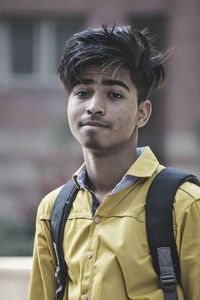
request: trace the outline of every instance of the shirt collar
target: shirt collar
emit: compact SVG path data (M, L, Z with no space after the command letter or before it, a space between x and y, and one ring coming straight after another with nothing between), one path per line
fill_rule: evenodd
M139 177L151 177L156 170L159 164L159 163L156 157L149 147L147 146L148 147L144 147L143 150L141 154L127 171L126 175L129 175Z
M153 175L153 174L156 170L159 164L158 160L157 159L149 147L147 147L149 146L141 148L137 148L137 154L138 157L134 163L133 163L124 176L133 176L139 178L149 177ZM82 188L87 188L86 181L86 171L85 164L84 164L73 174L73 179L79 189Z
M73 178L74 181L78 188L78 189L83 188L87 188L86 181L86 173L87 175L85 164L83 164L74 174L72 178Z

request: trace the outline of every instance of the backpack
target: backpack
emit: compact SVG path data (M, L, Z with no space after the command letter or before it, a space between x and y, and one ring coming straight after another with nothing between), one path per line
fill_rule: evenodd
M176 288L177 283L180 283L180 265L173 230L173 215L172 213L173 203L177 189L183 182L188 181L200 185L197 177L188 173L172 168L165 168L157 174L152 183L147 194L145 210L146 216L146 232L154 269L158 276L160 287L163 291L164 296L164 300L178 300ZM55 275L58 285L56 292L56 300L62 300L63 297L68 275L67 266L64 259L64 255L62 246L65 224L69 215L73 202L78 192L78 189L71 178L63 187L57 197L53 206L50 220L53 245L57 262L56 266Z

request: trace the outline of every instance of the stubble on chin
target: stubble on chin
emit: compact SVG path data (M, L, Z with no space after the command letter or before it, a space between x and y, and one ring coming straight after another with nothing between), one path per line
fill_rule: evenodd
M96 138L92 137L91 137L84 143L84 147L89 149L91 150L98 151L102 150L102 146L100 144L97 140Z

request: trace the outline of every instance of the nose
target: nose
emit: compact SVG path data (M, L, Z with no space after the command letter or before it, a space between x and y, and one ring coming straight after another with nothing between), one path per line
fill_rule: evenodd
M104 101L103 101L102 97L101 97L98 95L93 95L93 97L91 97L89 102L88 103L87 110L87 114L92 114L105 115L106 110Z

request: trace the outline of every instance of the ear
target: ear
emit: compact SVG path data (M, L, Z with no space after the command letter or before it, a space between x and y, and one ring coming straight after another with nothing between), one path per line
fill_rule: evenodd
M140 128L144 126L148 121L151 115L152 111L152 105L150 101L151 100L146 99L146 100L140 103L138 107L138 116L137 127Z

